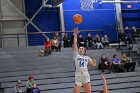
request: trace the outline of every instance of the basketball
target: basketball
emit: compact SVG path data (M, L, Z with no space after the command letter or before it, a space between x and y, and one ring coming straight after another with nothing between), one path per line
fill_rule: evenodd
M73 20L75 24L79 24L82 23L83 19L81 15L80 14L76 14L73 16Z

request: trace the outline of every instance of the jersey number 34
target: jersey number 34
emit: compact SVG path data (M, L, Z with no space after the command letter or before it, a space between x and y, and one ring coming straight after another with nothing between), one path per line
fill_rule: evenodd
M79 63L80 67L84 67L84 61L80 61L80 65Z

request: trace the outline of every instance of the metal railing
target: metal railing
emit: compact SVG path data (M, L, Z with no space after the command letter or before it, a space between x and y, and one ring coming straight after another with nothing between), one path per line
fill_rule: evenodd
M18 48L20 45L20 39L22 38L26 38L28 40L29 39L28 36L31 35L42 35L42 37L45 33L46 36L50 36L48 35L53 34L57 32L60 34L67 33L73 33L73 31L64 31L66 32L58 31L52 31L48 32L32 32L24 33L20 33L6 34L0 34L0 38L1 40L5 38L10 38L8 39L12 38L10 39L15 38L17 41ZM99 33L103 36L104 35L104 31L101 29L97 29L99 30L79 30L80 33L86 32L87 33L95 33L99 34ZM28 41L27 43L29 43ZM37 37L36 38L37 40ZM35 41L35 40L34 39L34 41Z

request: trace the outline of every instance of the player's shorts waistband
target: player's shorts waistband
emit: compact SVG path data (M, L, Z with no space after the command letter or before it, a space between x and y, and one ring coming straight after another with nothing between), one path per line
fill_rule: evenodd
M78 71L76 71L75 74L89 74L88 71L82 71L84 72Z

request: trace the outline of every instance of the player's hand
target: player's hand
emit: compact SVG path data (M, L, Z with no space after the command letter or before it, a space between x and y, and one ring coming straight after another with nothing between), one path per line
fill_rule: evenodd
M101 72L101 78L103 81L107 81L106 80L103 74Z
M93 62L93 66L96 66L96 59L93 58L92 60Z
M78 28L74 28L73 33L74 31L74 35L77 35L78 33Z

